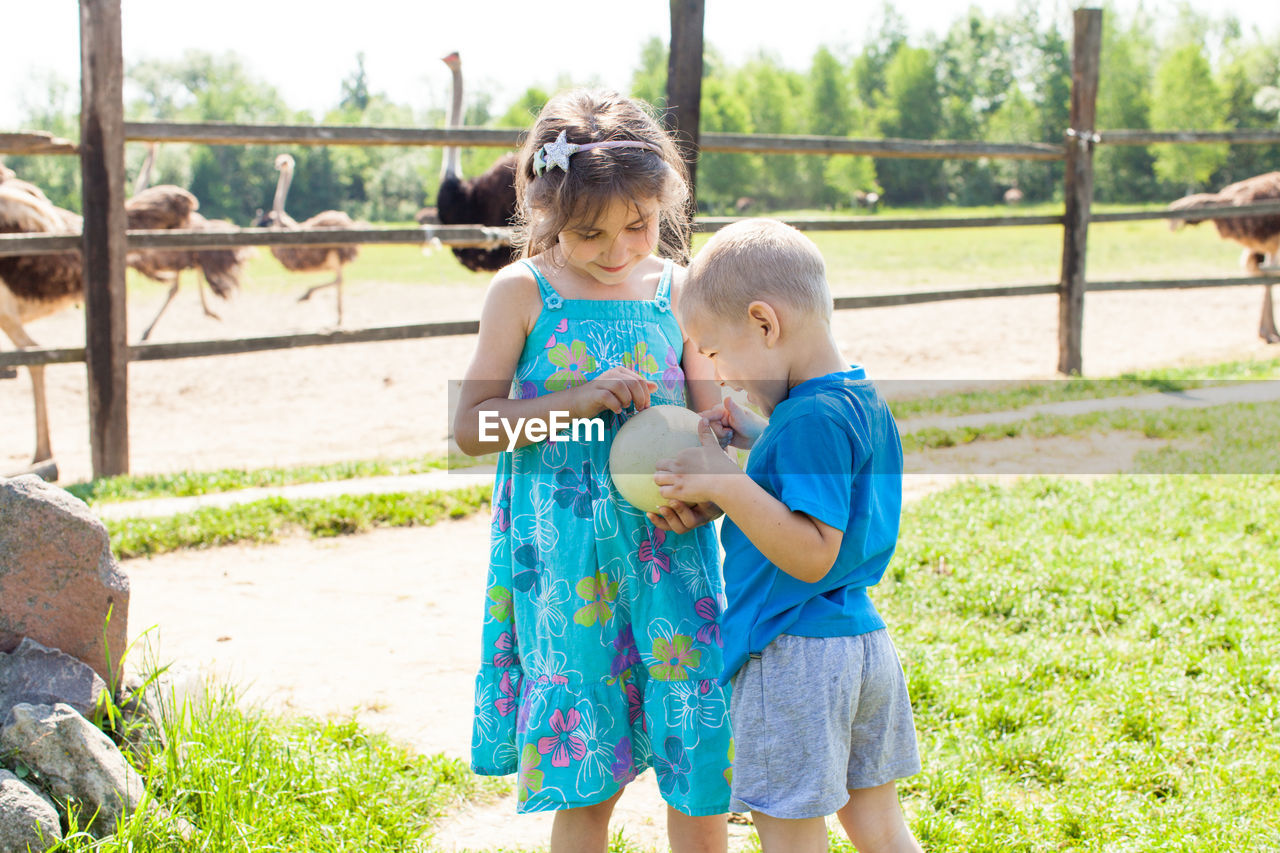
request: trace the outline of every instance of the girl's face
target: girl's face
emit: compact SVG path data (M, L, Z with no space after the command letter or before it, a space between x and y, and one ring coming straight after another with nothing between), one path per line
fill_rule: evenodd
M659 233L659 202L655 199L628 200L616 199L609 203L594 222L572 224L557 236L568 267L607 286L624 283L636 266L652 254L657 245Z

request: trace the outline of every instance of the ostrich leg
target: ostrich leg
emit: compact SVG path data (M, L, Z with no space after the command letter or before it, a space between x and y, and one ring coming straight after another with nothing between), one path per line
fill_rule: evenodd
M205 315L213 319L221 321L220 315L213 311L209 306L206 300L205 292L205 288L197 282L197 287L203 311Z
M1264 297L1260 322L1259 334L1266 342L1271 344L1280 343L1280 335L1277 331L1273 310L1272 293L1272 286L1268 283L1264 288Z
M27 365L31 377L35 418L36 445L32 469L46 476L39 465L52 459L45 389L43 365ZM19 350L37 346L37 342L28 335L15 317L0 311L0 327ZM52 476L45 479L57 479L56 464L52 469Z
M180 285L180 275L175 272L173 282L164 303L153 319L140 336L140 341L147 341L155 326L177 293Z
M337 325L341 327L343 320L342 289L343 277L343 263L337 259L336 253L329 255L329 261L335 270L335 278L331 281L310 287L298 298L298 302L307 301L314 292L325 288L336 287L337 309Z

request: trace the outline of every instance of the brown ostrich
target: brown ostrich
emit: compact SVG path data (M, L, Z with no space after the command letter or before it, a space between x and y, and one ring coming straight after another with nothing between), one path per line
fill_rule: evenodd
M0 327L19 350L35 346L37 342L26 333L23 324L58 312L83 301L83 277L82 264L78 253L45 254L0 257ZM35 185L16 179L12 171L0 164L0 233L79 233L82 229L82 217L55 206ZM32 469L49 479L57 480L57 464L49 464L52 458L46 402L43 365L27 366L32 382L36 438Z
M126 260L129 265L152 280L171 284L166 300L140 337L146 341L178 291L181 271L199 268L212 291L222 299L228 299L239 287L244 265L253 254L250 248L181 250L136 250L128 253ZM156 145L152 144L135 183L133 196L124 203L130 229L177 229L228 232L237 230L233 224L224 220L209 220L197 212L198 202L190 192L172 185L147 186L156 154ZM203 288L197 285L202 308L207 317L221 319L207 304Z
M336 290L337 325L342 326L343 319L342 283L344 266L358 256L358 246L351 245L342 247L271 246L271 253L287 269L294 272L334 271L335 277L332 281L310 287L298 298L299 302L308 300L316 290L333 286ZM281 154L276 157L275 167L280 173L271 211L258 217L253 225L280 230L306 230L347 229L364 225L353 220L347 214L337 210L323 211L299 223L285 213L284 206L295 167L295 160L290 154Z
M441 181L437 195L437 216L443 225L477 225L495 227L510 226L516 211L515 180L517 157L512 151L505 154L484 173L471 179L463 180L460 164L460 147L450 145L444 149ZM512 262L512 249L507 246L491 249L454 248L453 253L464 266L473 271L497 271ZM452 72L453 84L449 128L461 127L463 118L463 85L459 54L454 52L442 59Z
M1241 263L1251 275L1262 275L1261 265L1275 266L1280 245L1280 214L1272 213L1261 215L1213 219L1214 224L1221 238L1232 240L1245 246ZM1168 206L1168 210L1190 210L1229 207L1280 201L1280 170L1253 177L1228 185L1218 192L1192 194L1173 202ZM1269 343L1280 343L1273 312L1271 285L1266 283L1258 334ZM1194 226L1204 219L1187 218L1170 220L1170 229L1177 230L1185 224Z

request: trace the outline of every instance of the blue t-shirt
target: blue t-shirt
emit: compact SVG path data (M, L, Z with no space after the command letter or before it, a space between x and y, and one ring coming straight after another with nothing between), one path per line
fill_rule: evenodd
M759 485L790 508L844 532L835 565L820 582L807 583L790 576L769 562L732 520L725 518L721 526L727 605L722 617L724 668L720 683L727 683L752 653L760 652L782 633L810 637L854 636L883 628L884 623L865 591L880 580L897 544L902 497L902 448L897 427L888 406L860 366L809 380L792 388L787 398L778 404L748 458L746 473Z

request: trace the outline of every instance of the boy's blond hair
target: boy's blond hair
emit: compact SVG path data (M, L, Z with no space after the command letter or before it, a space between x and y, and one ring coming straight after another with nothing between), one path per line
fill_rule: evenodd
M825 265L818 247L797 229L776 219L754 218L734 223L715 233L689 266L687 280L681 296L681 314L691 316L703 313L722 318L743 318L750 303L758 300L788 308L830 321L833 303L825 274Z

